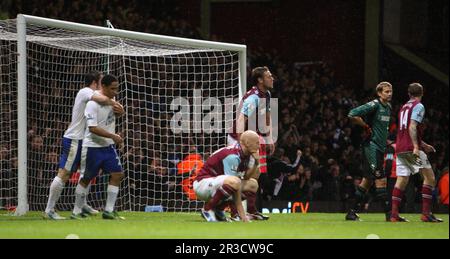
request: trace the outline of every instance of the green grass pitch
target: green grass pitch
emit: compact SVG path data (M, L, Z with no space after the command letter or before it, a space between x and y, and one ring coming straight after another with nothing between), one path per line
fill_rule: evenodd
M239 222L232 222L208 223L201 218L199 213L160 213L126 212L120 213L127 219L122 221L113 221L103 220L100 215L88 218L81 221L71 220L57 221L43 220L40 212L31 212L23 217L16 217L8 215L4 212L0 212L0 238L66 238L69 234L74 234L80 238L155 238L162 239L171 238L194 239L204 238L239 239L253 238L257 239L262 238L280 239L287 238L307 238L311 239L326 238L354 238L363 239L368 237L391 238L449 238L449 215L437 215L446 221L442 223L421 223L418 214L407 214L403 215L412 221L408 223L392 223L384 222L384 214L361 214L362 222L344 222L344 214L319 213L299 214L272 214L269 221L255 221L247 224ZM62 216L69 216L69 212L62 212Z

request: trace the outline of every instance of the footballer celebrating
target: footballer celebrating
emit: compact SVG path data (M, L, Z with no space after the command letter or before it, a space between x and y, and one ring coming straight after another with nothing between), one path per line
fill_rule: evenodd
M88 195L88 183L97 176L102 168L104 173L110 173L110 180L107 189L107 194L106 205L102 215L103 219L123 219L113 210L118 196L120 183L124 176L122 166L114 144L119 145L123 143L122 137L115 133L115 115L112 107L99 104L90 100L86 106L84 114L86 118L87 129L83 140L81 156L81 177L75 191L75 203L71 219L80 219L86 216L82 212L85 197ZM112 99L118 94L119 86L118 81L113 75L105 75L102 79L102 90L98 93Z

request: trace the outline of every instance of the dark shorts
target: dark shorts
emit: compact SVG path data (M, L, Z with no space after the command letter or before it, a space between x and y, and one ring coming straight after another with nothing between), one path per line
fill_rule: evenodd
M385 178L385 174L383 166L384 162L384 153L382 152L372 145L369 144L362 147L363 159L362 164L363 162L363 177L367 179L371 179L372 180Z
M83 147L81 157L81 174L83 179L87 180L91 180L97 176L102 168L104 173L119 173L123 172L122 166L118 154L113 146L109 146L107 147L97 147L99 148L91 147Z
M62 152L60 158L59 164L59 168L64 169L68 172L72 173L76 171L80 165L82 145L82 140L76 140L67 138L63 138L62 143Z

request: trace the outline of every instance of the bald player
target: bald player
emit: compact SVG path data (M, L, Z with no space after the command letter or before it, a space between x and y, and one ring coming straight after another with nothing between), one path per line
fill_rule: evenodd
M248 130L241 135L239 143L219 149L210 156L199 173L193 184L194 190L198 198L206 202L201 212L203 218L209 222L224 221L228 221L223 210L229 201L232 201L236 207L239 215L243 222L248 222L242 203L242 194L255 194L258 189L258 182L254 177L258 170L259 152L260 145L259 141L259 137L256 132Z
M262 179L267 178L267 163L266 161L267 155L272 155L275 148L273 141L272 131L271 110L270 104L271 96L270 91L274 86L274 78L269 68L265 67L257 67L252 70L252 79L255 85L244 95L239 106L236 120L234 121L232 130L228 136L227 143L231 146L239 142L241 133L245 130L254 128L260 137L260 149L259 172L254 175L255 180L259 181L261 176ZM247 198L247 211L254 220L267 220L270 218L258 211L256 204L257 194L253 195L249 194ZM236 208L231 205L232 215L232 219L239 220L236 214ZM260 125L260 120L265 122Z

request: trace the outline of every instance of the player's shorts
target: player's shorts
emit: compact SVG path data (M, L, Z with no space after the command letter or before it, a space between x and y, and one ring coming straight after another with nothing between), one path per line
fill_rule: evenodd
M72 173L76 171L80 165L81 158L82 144L82 140L71 139L67 138L64 137L62 141L62 152L60 158L59 164L59 168L64 169L70 173Z
M97 176L102 168L104 173L114 173L123 172L122 166L118 155L113 145L105 147L83 147L81 157L81 177L86 180L91 180Z
M205 178L199 181L194 181L193 186L193 188L195 192L198 199L205 201L209 201L215 194L218 189L222 186L223 186L224 179L228 177L227 175L219 175L221 176Z
M380 179L385 177L385 174L383 166L384 162L384 154L373 145L367 144L362 147L363 157L363 177L367 179L375 180L376 179Z
M419 170L423 168L430 169L432 168L427 156L425 152L421 151L420 150L419 155L421 161L421 165L417 165L415 161L415 157L412 152L402 153L397 154L396 165L396 170L397 176L402 176L407 177L411 175L413 175L419 172Z
M260 157L259 164L259 169L260 173L267 173L267 158L266 145L263 137L260 136L259 138L260 144L260 148L259 153ZM238 143L238 141L229 135L227 137L227 145L230 146L234 145Z

